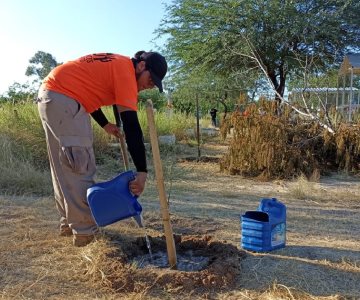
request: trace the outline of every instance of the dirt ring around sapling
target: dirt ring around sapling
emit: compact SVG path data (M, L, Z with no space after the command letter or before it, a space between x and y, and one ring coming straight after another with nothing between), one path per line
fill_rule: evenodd
M213 239L210 235L201 236L175 236L176 252L178 260L179 268L175 269L170 269L168 265L163 263L159 265L149 263L140 265L141 257L147 257L149 254L144 237L133 240L132 245L122 249L124 255L120 259L122 267L118 269L119 275L117 277L115 272L108 278L111 282L113 289L129 292L136 292L139 287L152 286L158 287L163 286L167 289L186 292L198 289L204 289L218 290L232 286L235 282L236 277L240 275L240 265L241 259L245 256L245 252L232 245L225 242ZM149 237L153 256L156 256L159 252L167 262L166 249L166 242L165 237ZM181 259L186 259L195 260L198 266L200 262L201 268L181 268Z

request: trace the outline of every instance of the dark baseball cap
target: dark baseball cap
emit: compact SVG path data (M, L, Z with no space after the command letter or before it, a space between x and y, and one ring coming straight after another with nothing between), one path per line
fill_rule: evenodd
M141 60L145 61L146 65L146 69L150 72L151 77L154 83L162 94L163 90L162 81L165 76L167 72L167 63L165 57L160 54L156 52L144 52L140 57Z

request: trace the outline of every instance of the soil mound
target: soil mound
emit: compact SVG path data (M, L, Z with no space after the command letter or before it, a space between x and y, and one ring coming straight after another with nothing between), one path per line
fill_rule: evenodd
M240 274L240 262L245 253L234 246L223 242L214 240L211 236L176 236L175 239L178 261L179 264L179 258L188 256L189 251L191 251L191 259L196 259L196 257L206 257L206 263L202 266L201 270L195 271L172 270L165 266L159 267L149 264L141 268L136 264L140 256L148 256L148 249L143 238L138 238L125 248L121 256L114 255L114 252L107 255L113 260L117 260L117 263L113 265L114 269L111 276L107 277L111 283L111 287L118 292L139 292L139 288L144 287L151 288L151 287L174 290L181 292L194 292L194 290L202 290L206 289L219 290L233 285L236 277ZM153 255L160 252L166 254L166 242L164 237L149 237Z

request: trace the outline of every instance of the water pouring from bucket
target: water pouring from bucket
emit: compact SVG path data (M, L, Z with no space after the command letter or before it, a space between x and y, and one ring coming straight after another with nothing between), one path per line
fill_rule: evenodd
M133 217L136 222L141 229L142 227L145 231L145 236L146 246L148 250L151 262L153 261L153 257L151 245L149 237L147 233L146 232L145 223L144 225L144 220L141 214Z

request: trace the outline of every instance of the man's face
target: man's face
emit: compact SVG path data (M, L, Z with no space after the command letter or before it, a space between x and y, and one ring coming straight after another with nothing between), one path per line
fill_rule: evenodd
M155 87L155 85L151 77L150 71L146 70L145 62L143 61L142 61L138 63L136 67L136 76L138 92L139 92L146 89L151 89Z
M137 79L137 84L138 90L139 92L146 89L151 89L155 87L155 85L148 70L143 70L142 72L138 74Z

